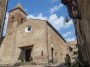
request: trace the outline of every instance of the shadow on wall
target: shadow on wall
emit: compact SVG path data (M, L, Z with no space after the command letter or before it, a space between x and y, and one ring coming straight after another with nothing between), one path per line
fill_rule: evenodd
M24 54L25 56L25 51L23 50L21 50L18 60L21 60L23 62L25 57Z

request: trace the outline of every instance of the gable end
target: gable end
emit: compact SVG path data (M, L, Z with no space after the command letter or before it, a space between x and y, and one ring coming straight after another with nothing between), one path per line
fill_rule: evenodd
M46 20L47 25L51 27L51 29L53 29L56 34L66 43L65 39L59 34L61 33L57 33L59 32L47 21Z

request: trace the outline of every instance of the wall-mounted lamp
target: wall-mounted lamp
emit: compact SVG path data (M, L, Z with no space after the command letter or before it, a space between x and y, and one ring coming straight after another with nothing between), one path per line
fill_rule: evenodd
M68 23L69 21L68 14L65 19L65 22Z

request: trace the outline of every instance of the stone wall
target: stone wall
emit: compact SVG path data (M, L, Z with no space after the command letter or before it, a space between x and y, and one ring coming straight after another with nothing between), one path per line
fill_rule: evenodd
M73 63L77 60L75 59L78 59L78 52L77 41L69 41L71 42L67 42L67 44L68 54L69 54L71 58L71 62Z
M18 62L19 59L18 59L20 56L21 51L20 47L33 46L32 54L33 60L33 61L37 63L40 62L47 62L47 37L46 30L47 32L46 27L46 21L43 21L30 19L28 21L24 23L20 26L16 28L12 34L13 35L7 35L4 40L1 47L1 57L0 55L1 59L1 63L6 64L8 64ZM25 30L28 25L32 26L31 27L31 29L29 33L25 32ZM43 57L41 54L43 50Z
M27 20L26 15L27 14L25 14L21 11L19 10L21 9L15 9L14 11L10 11L8 20L7 31L6 35L10 35L15 31L13 30L17 28L15 27L17 27L23 23ZM23 18L23 22L21 23L22 18Z
M55 62L60 63L64 63L64 60L67 53L67 49L66 42L65 41L59 33L51 26L50 27L48 22L47 25L48 23L47 29L48 27L48 33L47 31L48 35L48 48L49 56L49 60L53 59L52 58L51 49L53 47L54 49L53 54L53 58ZM52 46L52 45L53 45L53 46Z
M43 60L45 62L46 61L47 63L47 35L46 31L47 33L46 26L46 21L40 20L29 19L29 20L19 27L17 30L16 43L17 43L16 46L20 47L25 46L29 46L33 45L33 49L32 53L33 59L35 62L39 62L40 61L41 62ZM25 28L29 25L31 26L31 31L28 33L25 32ZM41 54L43 50L43 54L45 57L40 56L42 55ZM18 54L18 50L20 50L19 48L17 51ZM17 57L19 54L17 55L16 53ZM42 59L40 58L44 58Z

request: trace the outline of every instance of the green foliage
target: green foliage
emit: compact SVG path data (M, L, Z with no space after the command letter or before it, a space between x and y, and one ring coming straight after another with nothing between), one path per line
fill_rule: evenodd
M33 61L33 57L31 55L30 57L30 61Z
M83 61L75 60L77 61L73 64L72 65L71 67L89 67L89 63L87 61Z
M21 62L24 62L24 59L21 59Z

